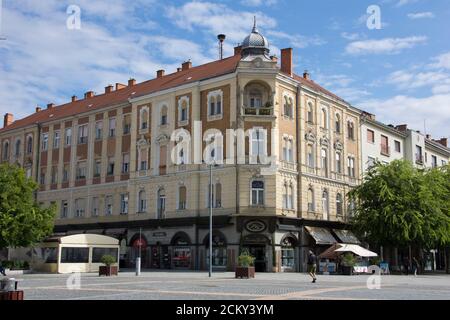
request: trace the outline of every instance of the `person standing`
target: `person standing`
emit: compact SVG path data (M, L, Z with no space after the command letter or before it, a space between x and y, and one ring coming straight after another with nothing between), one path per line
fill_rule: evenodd
M419 265L419 263L417 259L415 258L417 257L413 257L412 265L414 274L414 276L418 277L417 276Z
M308 269L309 275L313 278L312 283L315 283L317 279L316 276L316 265L317 259L313 252L310 250L309 252L307 266L308 264Z
M1 275L6 276L5 269L2 265L1 261L0 263L0 274L3 274Z

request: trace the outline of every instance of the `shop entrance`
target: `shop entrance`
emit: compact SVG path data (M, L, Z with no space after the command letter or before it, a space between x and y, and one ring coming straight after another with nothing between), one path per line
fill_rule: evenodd
M151 247L151 268L160 269L170 269L171 265L170 261L169 248L167 245L160 245L159 243L156 245Z
M254 263L256 272L265 272L267 271L266 267L267 267L266 261L266 257L265 252L266 254L266 249L265 245L250 245L252 246L244 247L244 249L247 249L250 254L254 257L255 257L255 261Z

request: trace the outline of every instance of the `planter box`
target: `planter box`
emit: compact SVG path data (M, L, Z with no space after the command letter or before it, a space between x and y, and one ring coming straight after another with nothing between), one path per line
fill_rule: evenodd
M347 266L342 266L342 274L345 275L353 275L353 267Z
M24 292L22 291L12 291L10 292L0 292L0 301L5 300L16 301L20 300L24 300Z
M116 266L106 267L108 266L100 266L99 269L99 276L105 275L103 276L109 276L118 275L118 267Z
M255 268L253 267L236 267L235 273L235 277L238 278L254 278L255 276Z

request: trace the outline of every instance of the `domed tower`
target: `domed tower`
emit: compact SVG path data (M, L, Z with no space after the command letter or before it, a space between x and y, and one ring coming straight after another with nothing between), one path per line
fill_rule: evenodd
M254 19L254 25L251 34L247 36L244 40L242 44L242 49L241 54L242 58L246 58L248 56L263 56L270 60L269 53L270 52L269 47L269 43L267 39L262 35L261 35L257 29L256 20L256 16Z

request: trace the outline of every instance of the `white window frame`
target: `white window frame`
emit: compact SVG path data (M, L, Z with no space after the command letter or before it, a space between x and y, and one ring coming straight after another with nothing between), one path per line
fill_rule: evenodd
M253 206L264 206L265 204L265 189L266 185L265 180L261 179L252 179L250 182L250 205ZM253 188L253 182L262 182L263 184L263 188ZM254 201L253 192L254 191L256 191L256 201ZM262 191L262 195L261 197L261 193Z
M187 125L189 122L190 102L189 96L183 96L179 98L178 103L178 125L181 126ZM186 104L186 118L184 119L182 119L182 113L183 107L182 109L183 103L184 101Z
M223 92L220 88L219 90L216 90L208 92L207 99L207 121L212 121L219 120L223 118L224 109L223 102ZM214 110L214 114L211 114L211 106L210 106L212 97L213 98L215 99ZM220 112L218 112L218 102L220 102Z
M49 134L47 133L43 133L42 135L42 139L41 150L43 151L47 151L48 149L48 142Z

